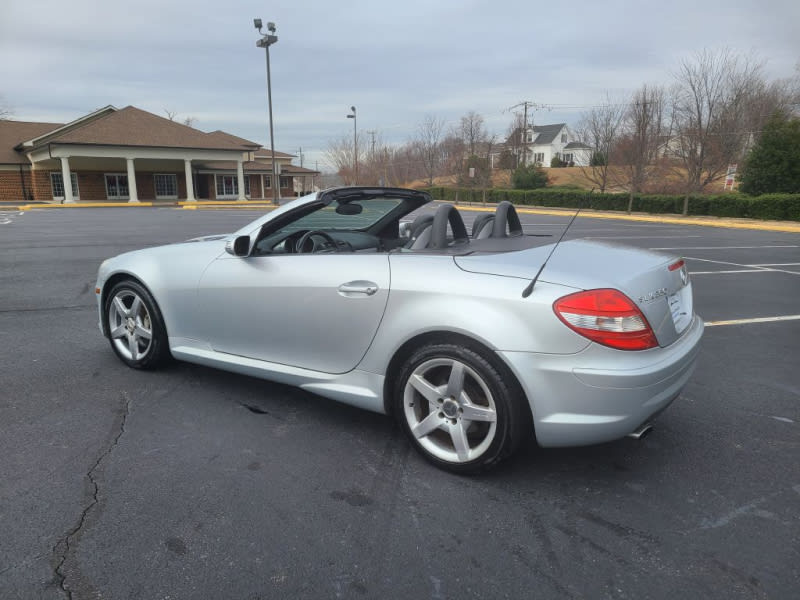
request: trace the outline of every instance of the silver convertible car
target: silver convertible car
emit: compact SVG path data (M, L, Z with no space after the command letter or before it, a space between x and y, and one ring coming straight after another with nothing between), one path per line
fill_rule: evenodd
M513 206L503 201L493 213L480 214L468 231L455 205L432 205L429 194L406 189L349 187L326 190L293 200L235 232L126 253L101 263L96 288L101 330L120 359L132 368L151 369L173 358L289 384L344 403L395 416L421 455L438 466L461 474L486 469L509 455L531 434L542 447L596 444L648 431L650 420L678 396L694 369L704 323L694 314L691 283L683 260L667 254L589 240L562 241L543 235L526 235Z

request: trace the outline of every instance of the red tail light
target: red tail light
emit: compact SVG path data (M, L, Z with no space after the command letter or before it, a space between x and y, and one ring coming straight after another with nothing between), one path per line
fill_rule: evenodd
M632 301L620 291L613 289L596 289L576 293L561 298L553 304L554 311L561 321L571 329L583 336L602 345L621 350L642 350L657 347L658 343L653 331L645 317Z

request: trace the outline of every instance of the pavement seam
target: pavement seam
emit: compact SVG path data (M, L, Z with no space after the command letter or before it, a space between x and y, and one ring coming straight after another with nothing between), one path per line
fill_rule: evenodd
M73 599L73 593L66 585L67 577L63 571L64 566L73 547L72 540L80 534L90 512L99 502L99 485L93 475L118 444L120 439L125 432L125 425L130 412L130 399L123 391L122 396L124 400L124 411L118 425L119 429L106 449L100 455L93 465L85 475L93 489L91 501L83 510L77 524L62 538L57 541L52 550L52 555L58 562L54 568L55 578L60 590L64 593L69 600ZM63 552L59 552L59 548L63 548Z

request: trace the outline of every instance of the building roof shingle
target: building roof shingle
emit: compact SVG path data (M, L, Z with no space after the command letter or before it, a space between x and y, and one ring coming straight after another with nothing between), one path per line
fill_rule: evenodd
M37 141L37 145L45 143L61 143L98 145L156 147L225 150L250 150L261 145L220 131L209 134L129 105L122 109L116 110L61 133L57 133Z
M16 151L14 148L22 142L38 137L62 127L62 124L54 123L29 122L9 120L0 120L0 164L29 164L27 157L22 153Z

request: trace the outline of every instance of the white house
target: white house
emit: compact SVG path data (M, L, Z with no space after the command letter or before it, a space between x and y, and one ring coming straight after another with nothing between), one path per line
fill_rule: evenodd
M553 158L557 157L571 166L588 166L591 160L592 152L591 148L579 140L565 123L536 126L529 126L524 133L519 129L512 134L515 139L509 138L504 147L499 148L492 158L492 166L499 165L499 155L507 149L518 156L518 164L536 164L543 167L550 167Z

